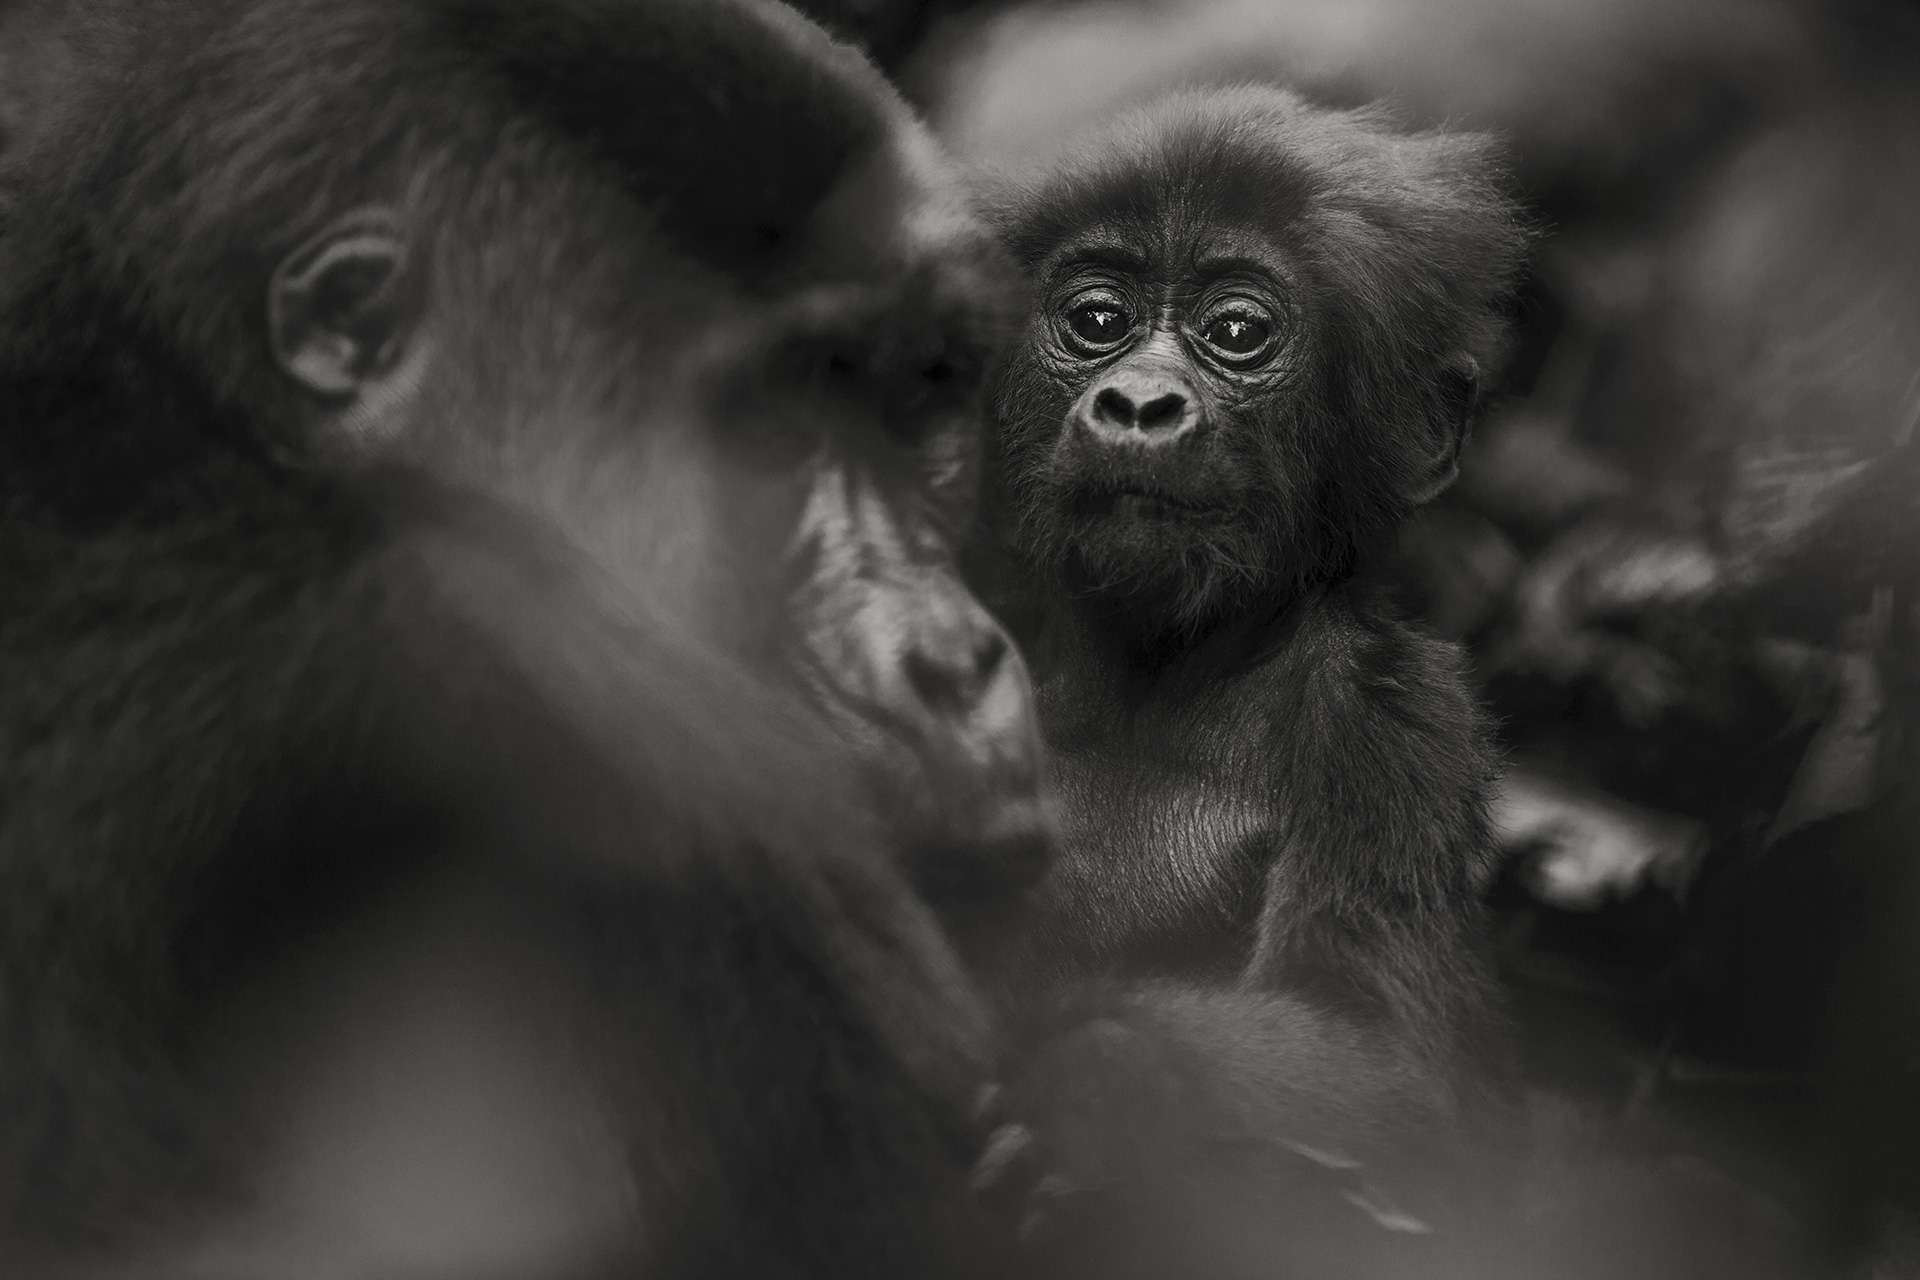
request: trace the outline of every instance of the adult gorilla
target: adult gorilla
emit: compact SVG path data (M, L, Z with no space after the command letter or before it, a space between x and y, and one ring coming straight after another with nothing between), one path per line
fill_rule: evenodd
M969 1265L986 1239L965 1188L994 1041L928 903L991 901L1038 871L1046 848L1023 669L949 567L949 538L970 511L975 397L1005 292L996 256L904 107L865 63L783 8L753 2L267 1L92 9L73 103L35 149L0 254L0 546L8 598L0 624L0 1251L51 1269L480 1274L929 1274Z

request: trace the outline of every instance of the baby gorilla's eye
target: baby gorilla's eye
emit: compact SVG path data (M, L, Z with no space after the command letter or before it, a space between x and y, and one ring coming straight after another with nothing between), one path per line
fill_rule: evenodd
M1270 340L1273 330L1272 321L1265 313L1244 303L1238 303L1213 314L1205 320L1200 330L1201 339L1221 354L1231 357L1245 357L1260 351Z
M1090 300L1073 307L1068 313L1068 323L1074 335L1083 343L1091 347L1109 347L1124 339L1133 327L1131 316L1115 302L1108 300Z

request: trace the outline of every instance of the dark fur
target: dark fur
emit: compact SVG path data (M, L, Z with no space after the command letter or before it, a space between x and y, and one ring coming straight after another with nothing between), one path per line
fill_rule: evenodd
M1104 1014L1110 1032L1175 1065L1112 1087L1116 1107L1161 1114L1165 1129L1358 1147L1452 1113L1495 1020L1481 947L1479 893L1491 858L1484 809L1495 760L1455 649L1393 619L1355 575L1449 463L1473 408L1473 370L1493 360L1522 240L1479 137L1397 132L1378 112L1321 112L1276 89L1180 95L1126 119L1061 172L1005 189L1002 227L1041 301L998 389L984 578L1029 650L1065 814L1066 854L1042 889L1041 958L1061 974L1121 976ZM1074 280L1075 243L1097 233L1148 260L1131 278L1147 314L1185 307L1194 254L1225 227L1254 236L1289 311L1284 346L1258 377L1219 379L1185 356L1206 422L1168 447L1130 452L1088 446L1068 422L1078 397L1111 363L1077 361L1054 333L1055 279ZM1075 504L1078 495L1138 482L1212 509L1207 519L1126 522Z
M912 630L929 607L965 618L946 543L970 502L970 405L1005 291L988 238L955 216L940 241L901 235L921 204L960 207L904 108L864 62L777 6L727 0L528 4L521 0L266 0L254 4L132 5L75 35L88 76L34 158L0 250L0 770L0 1253L91 1258L149 1274L253 1205L278 1111L269 1102L353 1024L259 1014L299 1007L297 972L379 952L356 931L386 911L429 923L476 895L536 960L523 963L576 1055L637 1212L632 1227L586 1243L617 1274L929 1274L956 1268L984 1238L962 1187L995 1048L987 1021L903 865L929 847L949 854L1031 777L983 767L965 701L910 709L831 660L872 627ZM334 217L368 203L397 212L431 339L429 372L391 421L364 421L308 393L269 359L263 308L274 265ZM793 544L799 511L830 483L867 497L863 518ZM1030 731L1018 699L1001 708L1006 752ZM971 889L1018 880L1018 866L986 868Z

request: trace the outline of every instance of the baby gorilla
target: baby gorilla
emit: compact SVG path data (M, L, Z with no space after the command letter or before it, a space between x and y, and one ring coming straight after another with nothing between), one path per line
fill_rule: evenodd
M1065 854L1040 892L1038 928L1007 971L1030 983L1036 966L1085 995L1088 977L1103 979L1080 1030L1044 1039L1025 1086L1027 1114L1047 1116L1068 1173L1112 1185L1204 1135L1351 1151L1456 1113L1496 1020L1481 952L1479 893L1490 858L1484 811L1494 760L1456 650L1395 620L1358 574L1367 553L1452 480L1524 241L1480 137L1397 132L1378 112L1316 110L1283 90L1250 87L1179 95L1127 118L1061 169L1002 190L997 213L1006 239L1037 288L1024 335L998 382L981 579L1030 652L1067 833Z

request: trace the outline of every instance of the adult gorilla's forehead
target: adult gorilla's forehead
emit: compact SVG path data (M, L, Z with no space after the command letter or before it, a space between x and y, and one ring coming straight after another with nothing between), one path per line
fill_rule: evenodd
M849 277L890 274L901 268L946 259L992 270L1001 263L997 239L977 211L970 191L924 127L916 120L904 117L879 145L849 159L830 191L811 212L808 265L817 271Z
M597 8L586 21L577 9L531 5L522 11L495 0L442 0L454 15L469 9L488 16L484 23L462 15L460 35L506 84L508 108L540 131L597 158L673 248L765 291L778 292L817 281L885 283L901 272L938 263L964 274L997 264L998 251L948 161L898 94L865 58L781 4L758 0L670 0ZM656 82L684 86L710 82L725 91L649 93Z
M680 0L582 9L484 0L445 0L440 8L449 28L436 37L466 47L483 73L501 87L510 110L539 131L585 151L611 168L631 196L655 213L658 229L687 249L725 262L780 256L851 167L885 146L909 116L893 91L863 58L783 7L754 0ZM686 86L707 83L712 92L685 92Z
M76 207L96 207L95 185L116 203L87 224L113 227L116 254L163 276L236 278L242 248L259 274L346 207L426 188L426 220L473 205L490 183L551 189L590 172L650 215L663 238L710 265L749 273L780 253L858 158L887 147L910 113L870 63L785 7L762 0L683 0L565 5L528 0L421 0L327 17L325 0L267 0L243 8L157 3L90 30L85 95L99 98L111 130L61 137L31 181L76 192ZM295 48L280 33L289 27L326 33ZM588 212L576 200L570 225L585 233ZM161 228L196 228L186 240Z

